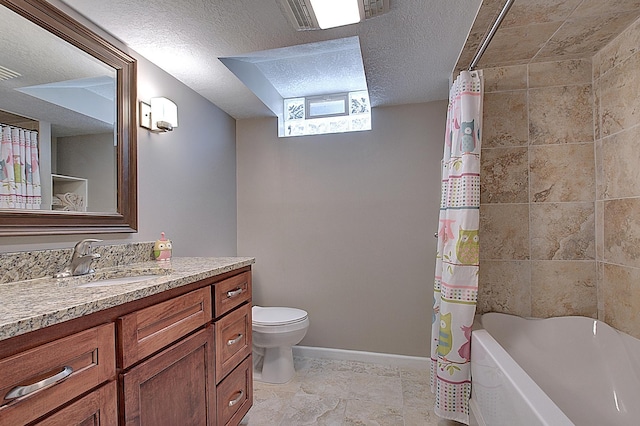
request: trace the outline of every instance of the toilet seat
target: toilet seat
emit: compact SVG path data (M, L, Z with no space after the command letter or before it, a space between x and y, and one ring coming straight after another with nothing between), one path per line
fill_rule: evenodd
M252 321L253 325L264 326L281 326L295 324L302 322L308 319L308 315L306 311L300 309L284 307L267 307L253 306L252 311Z

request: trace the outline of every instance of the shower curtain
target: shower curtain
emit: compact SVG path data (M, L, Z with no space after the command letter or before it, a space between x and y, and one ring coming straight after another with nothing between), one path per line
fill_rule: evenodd
M435 412L437 416L469 424L469 400L471 388L470 371L470 339L477 298L479 257L480 158L481 143L483 83L481 71L462 71L450 89L442 165L441 198L434 289L434 298L431 351L431 389L436 395Z
M0 208L21 209L41 209L41 194L37 132L9 126L0 125L1 136L0 151Z

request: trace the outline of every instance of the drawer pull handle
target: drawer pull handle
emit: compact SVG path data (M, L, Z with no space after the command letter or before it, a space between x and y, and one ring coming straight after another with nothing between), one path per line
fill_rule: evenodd
M243 293L243 289L242 288L238 288L230 292L229 290L227 293L227 297L230 298L235 297Z
M238 334L238 335L235 339L231 339L227 341L227 345L230 346L231 346L239 342L240 342L243 337L243 334Z
M238 403L243 399L244 395L244 394L243 390L240 390L239 393L238 397L234 399L229 401L228 404L229 407L232 407Z
M44 379L40 381L29 385L23 386L17 386L10 390L5 396L5 400L10 400L18 398L22 396L27 395L45 387L53 384L57 382L61 381L69 376L73 373L73 368L70 366L65 366L62 371L50 377Z

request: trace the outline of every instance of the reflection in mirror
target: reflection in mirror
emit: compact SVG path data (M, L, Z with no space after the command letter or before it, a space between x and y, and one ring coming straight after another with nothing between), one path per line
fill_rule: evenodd
M27 235L120 232L135 232L137 227L136 166L136 60L44 0L0 0L0 136L0 235Z
M0 124L2 128L2 138L0 168L0 208L106 212L116 212L116 135L114 126L116 113L116 70L8 9L0 6L0 66L4 75L0 84Z

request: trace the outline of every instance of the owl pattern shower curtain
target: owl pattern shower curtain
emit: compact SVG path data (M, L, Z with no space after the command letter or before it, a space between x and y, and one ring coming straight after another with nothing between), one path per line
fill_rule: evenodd
M40 209L42 201L41 194L41 186L39 166L38 141L38 132L0 124L0 209Z
M437 416L469 424L469 400L471 388L470 369L470 347L471 331L477 300L479 256L480 158L481 145L483 81L480 71L462 71L450 90L442 168L441 199L434 288L434 298L431 351L431 389L436 395L435 412Z

